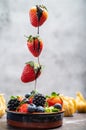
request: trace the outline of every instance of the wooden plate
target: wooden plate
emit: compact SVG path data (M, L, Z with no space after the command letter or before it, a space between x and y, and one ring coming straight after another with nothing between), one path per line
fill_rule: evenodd
M24 113L9 111L7 109L7 121L8 125L15 127L21 128L25 128L38 129L45 129L54 128L62 126L63 122L64 111L63 113L63 111L56 113L37 113L31 114L33 113L29 114L31 113L26 114L28 113Z

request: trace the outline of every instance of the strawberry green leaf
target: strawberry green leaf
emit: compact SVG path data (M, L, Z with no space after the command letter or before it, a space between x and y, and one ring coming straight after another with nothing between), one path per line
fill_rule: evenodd
M40 5L38 6L46 10L47 11L48 11L46 6L42 5Z
M50 112L50 108L49 107L45 107L45 112L51 113Z
M33 61L30 61L25 63L25 64L29 64L31 67L34 67L34 62Z
M29 38L27 40L28 42L32 42L33 38L31 34L30 36L26 37Z
M51 96L55 97L60 95L55 92L52 92L51 95Z
M38 39L40 42L40 38L37 34L37 36L33 36L32 35L28 36L24 36L27 38L27 42L31 42L36 39Z
M45 107L45 112L51 113L52 112L59 112L59 109L55 108L52 106L50 107Z
M54 108L53 107L52 112L58 112L60 110L56 108Z
M11 96L10 99L14 99L18 97L16 96Z
M46 98L50 98L50 96L48 95L46 95Z
M31 92L31 96L29 97L33 96L39 92L36 90L32 90Z

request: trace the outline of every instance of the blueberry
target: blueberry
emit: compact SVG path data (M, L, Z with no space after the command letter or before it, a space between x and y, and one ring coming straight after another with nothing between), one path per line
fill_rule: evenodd
M26 96L24 97L28 98L32 95L29 93L24 95Z
M36 111L36 105L34 104L30 104L28 107L28 112L32 112L31 113Z
M44 107L40 106L39 106L36 108L36 112L44 112L45 111Z
M60 110L62 109L62 105L58 103L57 102L54 106L54 108L56 108Z

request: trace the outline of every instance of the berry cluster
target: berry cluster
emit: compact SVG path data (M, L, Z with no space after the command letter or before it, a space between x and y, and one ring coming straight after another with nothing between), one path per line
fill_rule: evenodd
M31 93L27 94L23 97L19 98L19 96L12 98L9 100L7 106L8 110L12 111L25 112L44 112L45 111L44 108L46 100L45 96L37 92L32 91Z
M59 95L51 94L51 96L48 96L48 97L41 94L36 91L33 91L31 92L27 94L26 93L24 97L20 96L14 97L12 96L10 100L8 102L7 106L8 110L12 111L21 112L29 113L40 112L49 112L47 113L53 112L57 112L62 110L62 104L63 104L62 100Z

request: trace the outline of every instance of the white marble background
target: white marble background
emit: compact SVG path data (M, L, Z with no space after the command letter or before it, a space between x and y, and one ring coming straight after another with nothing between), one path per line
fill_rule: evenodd
M7 100L11 95L22 95L29 92L30 91L34 88L34 82L25 84L21 82L20 78L22 70L23 70L24 64L26 61L33 60L37 61L37 59L33 57L27 48L26 41L27 39L23 36L26 35L31 35L29 34L35 35L37 32L36 28L32 27L29 20L29 16L28 13L31 6L38 4L42 4L46 5L47 9L48 9L49 15L48 19L44 25L40 27L40 37L43 39L44 43L44 48L41 55L40 56L40 61L45 67L42 74L38 80L37 85L37 90L43 93L49 94L53 91L59 92L69 96L75 96L76 92L81 91L86 97L86 0L0 0L0 92L5 94Z

